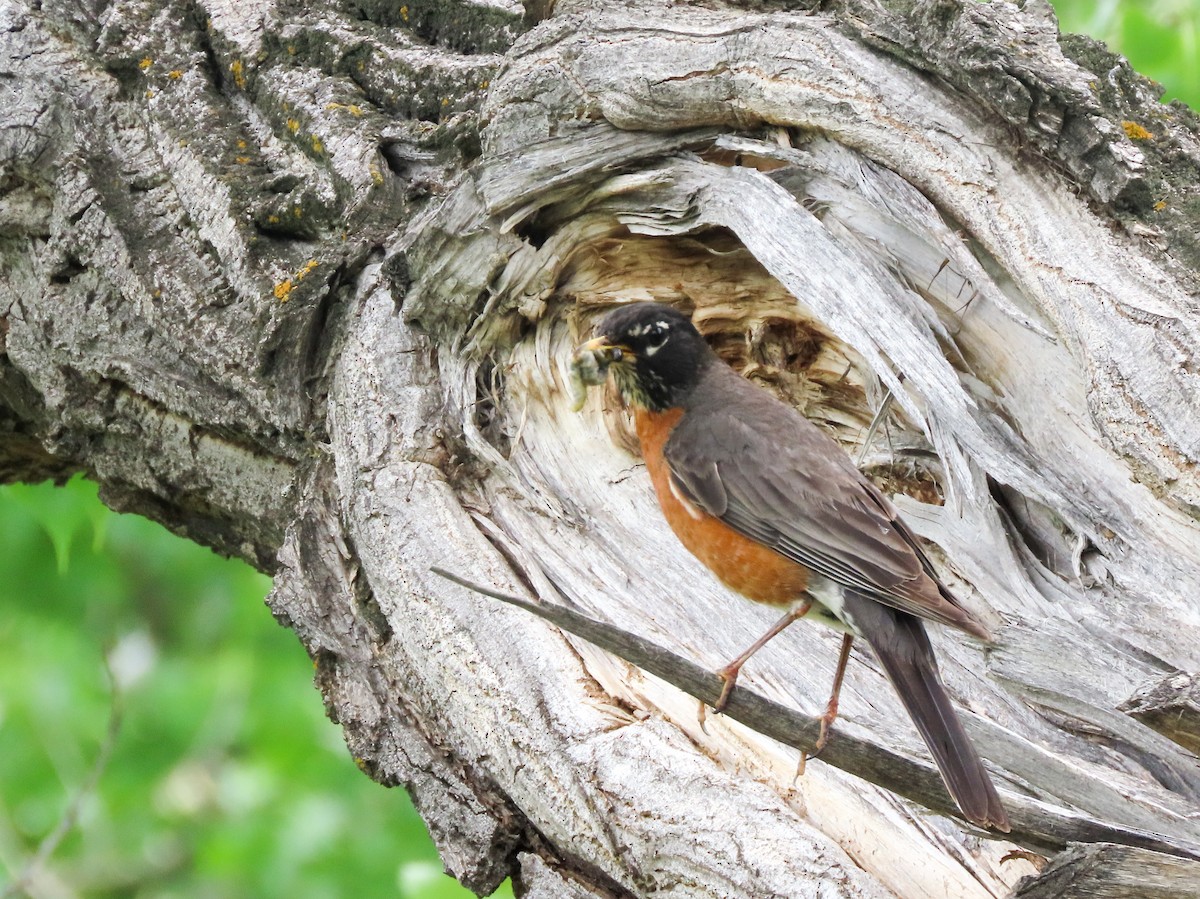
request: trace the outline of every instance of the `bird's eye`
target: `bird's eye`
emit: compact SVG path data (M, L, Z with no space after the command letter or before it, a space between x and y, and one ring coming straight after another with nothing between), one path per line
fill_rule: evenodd
M646 334L645 341L647 348L652 350L660 348L666 341L669 335L669 326L664 322L657 322L648 329Z
M618 362L622 360L623 356L623 351L619 348L615 347L611 349L611 361Z

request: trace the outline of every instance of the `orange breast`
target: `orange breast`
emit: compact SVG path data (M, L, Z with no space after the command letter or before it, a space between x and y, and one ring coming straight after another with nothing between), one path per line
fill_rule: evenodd
M657 413L639 409L635 410L635 424L645 462L666 520L685 547L704 563L726 585L752 600L773 605L788 605L797 600L807 586L808 570L763 545L741 535L715 517L708 515L672 488L664 451L666 441L684 413L679 408Z

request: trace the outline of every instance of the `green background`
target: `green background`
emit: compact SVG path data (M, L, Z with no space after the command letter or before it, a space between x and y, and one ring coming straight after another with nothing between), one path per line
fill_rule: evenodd
M1111 49L1127 57L1136 70L1162 84L1167 89L1163 100L1180 99L1200 111L1200 0L1058 0L1054 0L1053 5L1059 15L1061 31L1088 34L1107 43Z
M94 486L78 479L64 487L16 485L0 489L0 858L0 896L60 822L74 824L33 881L32 895L104 897L405 897L443 899L472 895L442 874L436 854L404 791L383 789L358 772L311 684L311 662L291 633L277 626L262 602L270 581L239 563L222 559L138 517L113 515L98 502ZM1091 33L1130 58L1136 68L1166 85L1168 95L1200 108L1200 10L1192 0L1133 3L1059 0L1063 29ZM121 715L110 757L94 790L83 789L102 754L114 711ZM121 687L110 684L110 667Z
M403 790L386 790L358 772L312 684L312 664L293 634L277 625L262 601L271 583L246 565L219 557L138 516L112 514L98 501L94 484L77 478L64 487L15 485L0 489L0 763L0 886L19 872L87 780L104 743L115 701L105 662L121 685L115 696L122 719L110 760L95 791L85 796L76 825L46 867L46 889L31 894L100 897L413 897L444 899L473 895L444 874L422 823Z

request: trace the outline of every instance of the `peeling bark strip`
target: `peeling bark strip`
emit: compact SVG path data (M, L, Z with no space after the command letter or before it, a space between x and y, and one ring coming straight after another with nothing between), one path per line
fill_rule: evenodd
M1193 679L1200 669L1200 394L1197 120L1088 40L1060 39L1045 2L837 0L817 14L590 0L300 4L199 0L186 10L155 0L76 6L8 2L0 8L0 266L0 478L16 480L90 472L108 500L278 574L270 607L312 653L327 706L364 771L412 790L451 872L482 894L511 874L535 896L1003 896L1034 866L864 782L819 764L793 785L794 752L726 718L698 730L693 700L653 676L428 574L435 564L501 590L563 603L713 670L762 631L764 614L721 591L666 531L612 399L569 413L566 355L597 314L615 303L650 298L685 307L728 362L825 424L856 456L888 389L895 399L863 463L926 539L943 575L998 636L990 648L935 632L944 675L977 745L1020 808L1046 811L1022 841L1045 852L1069 839L1180 847L1200 843L1200 774L1186 738L1150 708L1187 710L1186 695L1122 707L1143 683ZM838 638L815 627L794 627L753 660L742 681L766 701L804 712L823 702ZM920 770L920 745L868 654L850 668L836 736ZM1119 890L1151 881L1173 896L1196 880L1186 863L1122 845L1065 852L1045 874Z

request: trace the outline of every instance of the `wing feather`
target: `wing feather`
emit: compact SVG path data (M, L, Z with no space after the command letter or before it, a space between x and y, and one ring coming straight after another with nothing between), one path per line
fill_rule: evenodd
M800 414L722 366L715 366L694 392L688 411L707 402L702 415L685 415L665 446L665 455L675 486L692 502L742 534L768 546L830 580L899 610L982 634L983 630L937 580L927 559L886 498L852 464L841 447ZM724 379L715 392L706 379ZM719 396L723 402L715 408L711 396ZM738 402L729 403L731 389ZM689 422L703 422L703 430Z

